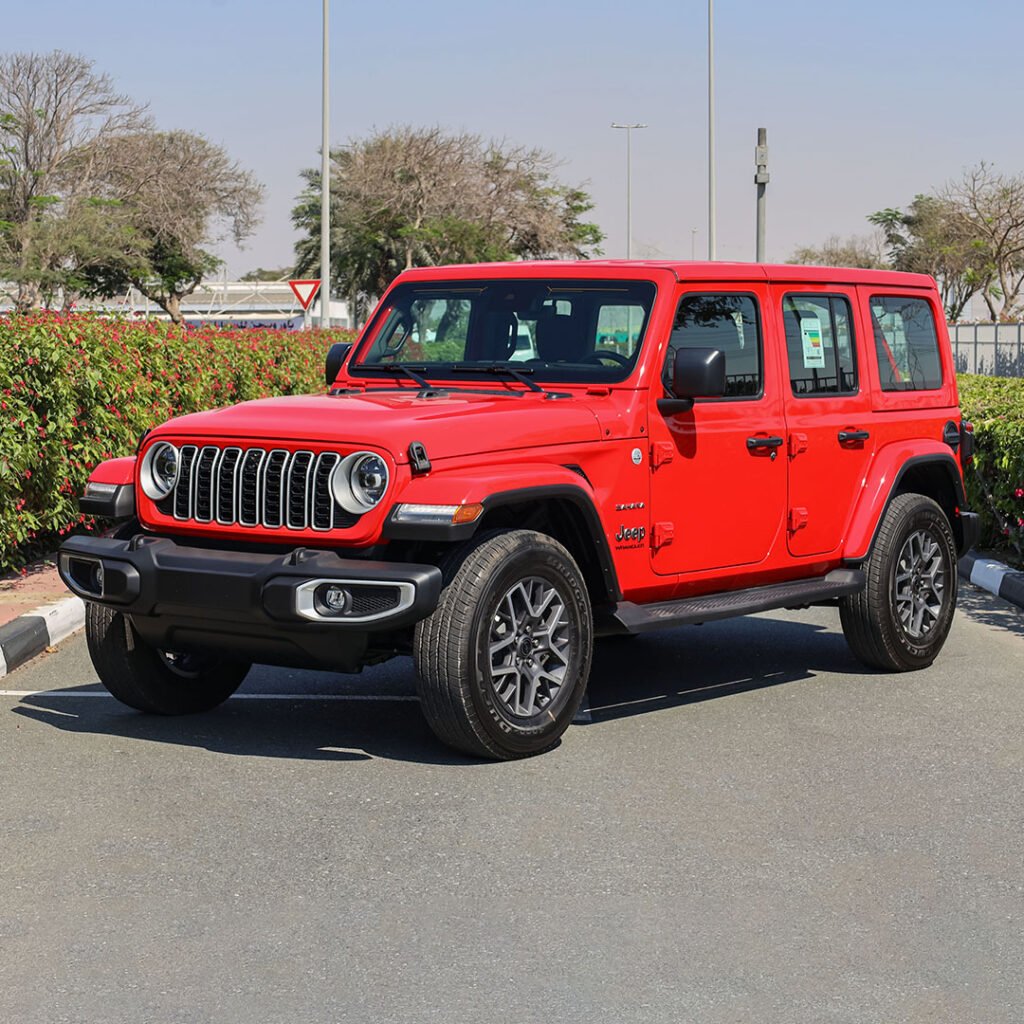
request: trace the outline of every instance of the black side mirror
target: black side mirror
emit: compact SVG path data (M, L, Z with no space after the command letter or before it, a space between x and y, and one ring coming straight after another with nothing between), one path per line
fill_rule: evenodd
M675 352L671 390L674 397L659 399L657 404L660 412L666 415L690 411L696 398L723 396L726 391L725 356L720 350L712 348L680 348Z
M351 343L346 342L333 343L326 356L325 371L326 386L331 387L340 373L342 366L352 347Z

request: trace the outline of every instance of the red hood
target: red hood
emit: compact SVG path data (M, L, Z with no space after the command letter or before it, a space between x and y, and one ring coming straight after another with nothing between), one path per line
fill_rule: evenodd
M598 420L581 395L548 401L542 394L517 392L471 393L454 391L438 398L418 398L411 387L406 395L395 391L331 396L297 396L259 400L176 418L162 425L157 432L173 434L181 438L256 439L263 441L310 441L346 447L364 444L397 452L406 450L412 441L422 441L432 459L546 445L601 440Z

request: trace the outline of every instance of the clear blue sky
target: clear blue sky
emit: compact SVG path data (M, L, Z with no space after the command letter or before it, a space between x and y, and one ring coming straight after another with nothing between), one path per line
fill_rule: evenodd
M588 184L610 256L625 255L625 139L609 122L642 121L651 127L633 134L633 255L688 257L695 226L698 256L706 251L706 0L514 0L394 0L378 3L332 0L332 144L394 123L433 124L543 146L563 159L562 179ZM800 244L820 243L830 234L868 233L864 215L883 206L902 205L984 158L1005 172L1024 172L1024 135L1020 123L1022 76L1017 49L1024 34L1024 5L1014 2L778 0L774 3L716 0L719 259L753 259L754 236L753 148L758 126L767 127L771 154L767 244L769 258L783 260ZM281 266L292 258L291 207L300 186L299 169L316 164L320 135L320 0L180 0L173 4L118 0L36 0L5 5L0 18L0 51L66 49L89 57L131 96L148 103L159 127L194 129L222 145L267 186L263 224L244 250L221 247L233 277L256 266Z

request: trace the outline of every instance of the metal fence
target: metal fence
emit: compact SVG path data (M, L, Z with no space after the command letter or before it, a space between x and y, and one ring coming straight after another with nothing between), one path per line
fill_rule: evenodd
M957 373L974 373L1002 377L1024 377L1024 323L949 324L949 332Z

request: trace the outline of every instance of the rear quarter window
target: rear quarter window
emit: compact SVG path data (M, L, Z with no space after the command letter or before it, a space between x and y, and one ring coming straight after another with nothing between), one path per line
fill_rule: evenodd
M936 326L932 306L924 299L906 296L872 295L869 304L875 351L882 390L891 392L933 390L940 388L943 382Z

